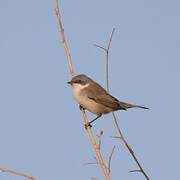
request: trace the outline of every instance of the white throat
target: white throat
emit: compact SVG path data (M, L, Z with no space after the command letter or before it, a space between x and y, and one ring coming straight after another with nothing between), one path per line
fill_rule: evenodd
M79 84L75 83L72 85L73 91L74 91L78 92L85 88L89 86L89 83L88 83L84 85Z
M76 102L77 100L80 105L83 98L84 100L84 98L81 92L82 92L83 89L89 86L89 83L84 85L79 84L75 83L72 85L73 95L76 100Z

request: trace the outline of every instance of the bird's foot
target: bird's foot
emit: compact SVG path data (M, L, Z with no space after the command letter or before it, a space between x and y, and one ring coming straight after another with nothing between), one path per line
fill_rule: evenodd
M80 104L79 107L80 110L85 110L85 108L83 108Z
M87 131L87 129L92 127L91 123L89 122L85 124L85 128Z

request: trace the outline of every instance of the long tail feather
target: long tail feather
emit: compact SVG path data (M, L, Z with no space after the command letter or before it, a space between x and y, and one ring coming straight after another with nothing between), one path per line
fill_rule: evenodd
M120 108L125 110L131 108L136 108L149 109L148 107L136 105L123 102L119 101Z

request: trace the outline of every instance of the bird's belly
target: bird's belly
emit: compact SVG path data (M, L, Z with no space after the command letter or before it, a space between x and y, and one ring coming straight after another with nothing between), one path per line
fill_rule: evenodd
M105 107L105 106L95 102L95 101L88 98L82 98L79 103L80 103L81 106L93 113L97 115L105 114L109 112L110 110L109 108Z
M110 112L112 110L109 108L104 106L104 105L97 103L93 100L92 100L86 96L79 93L75 93L73 92L74 97L82 107L97 115L105 114Z

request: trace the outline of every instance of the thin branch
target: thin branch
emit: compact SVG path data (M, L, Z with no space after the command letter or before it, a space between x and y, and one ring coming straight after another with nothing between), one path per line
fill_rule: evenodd
M115 31L115 28L113 28L113 30L111 34L107 49L106 54L107 54L106 59L106 82L107 90L109 93L109 53L110 47L112 40L113 35Z
M98 145L100 150L101 150L101 146L103 134L103 130L101 130L99 135L97 135L99 141Z
M0 168L0 171L5 173L9 173L14 175L24 177L30 180L37 180L37 179L33 177L23 173L18 172L14 170L6 168Z
M84 165L97 165L99 163L95 162L92 162L88 163L84 163Z
M108 165L109 173L111 172L111 165L112 157L115 149L115 145L112 149L112 150L109 157L109 161Z
M132 170L128 172L132 173L134 172L138 172L142 173L141 170Z
M84 165L98 165L100 163L96 162L91 162L87 163L82 164Z
M146 173L145 172L142 166L139 162L134 152L130 146L122 133L118 123L115 115L114 112L112 112L113 118L119 134L121 138L121 139L125 145L129 152L132 156L138 166L140 170L147 180L151 180L150 179Z
M110 38L107 49L107 51L109 51L112 39L113 36L115 31L115 28L113 28Z
M102 46L95 44L93 45L105 51L106 54L105 65L106 79L105 77L106 81L106 85L108 93L109 91L109 53L110 47L112 40L115 30L115 28L112 29L114 30L112 30L108 45L107 44L107 48L105 48Z
M62 35L60 35L62 39L62 43L65 50L67 62L68 63L71 76L72 77L73 77L75 73L74 72L73 65L72 63L70 50L68 46L64 30L64 28L61 17L62 17L61 14L60 8L59 6L59 2L60 1L56 0L56 3L55 12L58 24L60 29L60 34Z
M97 159L98 158L94 157L92 158L97 162L88 162L83 164L86 165L92 165L96 164L97 165L98 164Z
M106 178L106 180L110 180L110 175L107 167L104 162L104 160L98 145L96 142L96 141L91 128L89 126L87 129L87 133L91 143L93 146L95 150L98 164L99 164ZM84 110L82 110L83 116L83 118L86 125L89 122L87 118L87 115Z
M114 121L115 124L119 134L120 139L122 140L129 152L132 156L138 166L140 170L139 171L144 175L147 180L149 180L149 178L145 172L143 168L137 159L137 157L136 157L134 152L123 135L123 134L118 123L115 115L113 111L112 113ZM106 75L106 85L108 93L109 91L109 53L110 45L112 41L112 38L115 30L113 27L113 30L111 34L110 39L108 44L107 49L103 47L96 45L98 47L104 50L106 54L106 73L105 71Z
M98 165L99 164L96 157L93 158L97 161L95 162L89 162L83 164L85 165Z
M70 50L68 46L65 34L63 25L62 20L61 12L59 2L60 1L56 0L55 14L56 16L60 31L60 35L62 39L62 43L65 50L67 60L67 64L68 63L71 76L72 77L75 75L74 71L71 58ZM110 180L110 176L107 168L104 162L104 160L99 148L98 143L97 145L96 140L92 130L89 126L86 130L89 140L93 147L95 151L97 159L98 164L99 164L101 169L103 173L106 178L106 180ZM86 114L85 110L82 109L81 111L83 116L83 121L84 119L85 124L89 123L89 121Z
M95 44L92 44L95 46L105 51L107 51L106 48L103 47L99 45Z
M117 140L117 138L121 139L121 137L119 136L109 136L112 138L116 138Z

